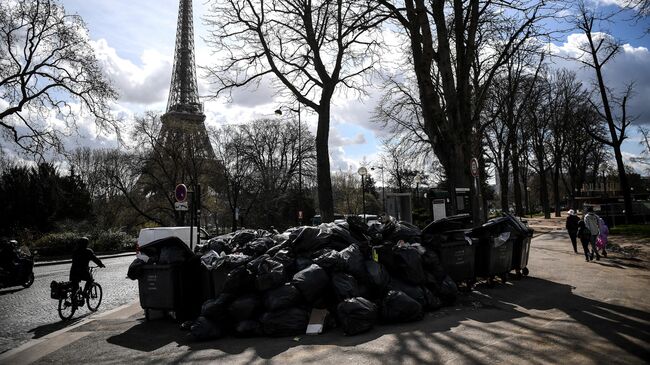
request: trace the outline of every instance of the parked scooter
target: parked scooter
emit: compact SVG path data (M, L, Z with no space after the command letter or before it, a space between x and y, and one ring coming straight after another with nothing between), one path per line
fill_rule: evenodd
M0 269L0 289L15 286L22 286L26 288L30 287L34 281L34 274L33 269L34 263L34 259L33 255L25 245L19 249L16 241L13 240L2 244L6 246L2 248L3 263Z

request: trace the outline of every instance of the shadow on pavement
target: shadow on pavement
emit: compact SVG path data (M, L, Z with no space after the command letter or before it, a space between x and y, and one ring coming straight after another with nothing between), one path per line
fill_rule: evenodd
M218 350L224 354L210 354L212 362L222 357L250 352L254 354L251 361L257 358L270 359L294 347L301 346L308 350L309 362L317 363L332 356L331 345L358 356L384 363L443 362L451 358L461 362L481 362L494 357L495 351L505 352L514 361L525 363L554 363L558 358L558 353L547 353L544 346L537 347L530 344L553 344L568 354L579 354L596 362L601 362L606 355L593 350L593 344L576 337L574 322L587 328L599 338L614 345L622 351L643 361L650 358L650 313L573 294L571 286L530 277L523 280L491 289L462 296L459 304L428 315L420 322L395 325L379 325L367 333L355 336L345 336L340 329L334 329L318 336L299 336L298 342L291 338L241 338L229 337L207 342L191 342L186 333L180 330L178 324L169 320L142 322L120 334L109 338L108 343L139 351L150 352L171 344L189 347L175 361L191 360L194 352L201 350ZM390 349L364 345L385 335L390 335ZM549 311L538 315L535 311L560 310L560 317L549 320ZM546 326L553 321L559 326ZM462 331L453 330L462 324ZM520 307L532 312L523 312Z
M52 323L44 325L32 329L28 332L34 334L33 339L37 339L59 330L73 325L78 323L87 317L91 313L87 313L82 315L74 317L72 319L65 321L59 321Z
M23 287L14 287L14 289L4 289L0 290L0 296L3 296L9 294L15 293L27 289Z

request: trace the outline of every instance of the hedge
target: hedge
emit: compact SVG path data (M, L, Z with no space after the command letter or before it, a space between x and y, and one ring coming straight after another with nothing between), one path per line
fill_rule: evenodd
M90 241L90 248L99 253L114 252L122 252L133 248L135 243L135 238L123 232L115 231L100 231L102 232L86 233L72 232L50 233L43 236L31 244L31 250L38 250L38 257L57 256L66 256L70 255L75 247L77 238L87 236Z

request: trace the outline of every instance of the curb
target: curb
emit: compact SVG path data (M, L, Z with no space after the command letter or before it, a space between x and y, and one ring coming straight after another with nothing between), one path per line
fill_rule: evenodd
M66 259L68 260L47 261L37 262L34 263L34 267L44 266L48 266L64 264L69 264L73 261L70 259ZM98 256L98 258L103 259L131 256L135 256L135 252L129 252L125 253L122 253Z

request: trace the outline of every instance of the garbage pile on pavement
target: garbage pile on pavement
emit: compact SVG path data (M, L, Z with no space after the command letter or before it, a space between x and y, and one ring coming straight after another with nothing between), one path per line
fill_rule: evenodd
M139 280L141 304L148 318L148 309L166 309L176 311L177 319L190 319L184 325L196 340L214 339L230 334L238 336L289 336L318 332L339 326L347 336L369 331L376 323L395 323L421 320L425 311L432 311L455 302L458 291L456 281L471 285L475 279L474 264L475 247L484 241L489 246L497 242L509 249L507 271L511 271L512 241L509 234L494 231L505 222L467 231L465 217L429 226L423 232L415 226L389 218L382 224L367 226L359 217L349 217L345 223L326 223L316 227L306 226L292 228L281 234L247 229L214 238L199 249L200 260L178 239L155 243L143 249L129 269L129 277ZM482 275L493 276L491 261L486 268L481 267ZM455 261L442 264L441 257L451 255ZM457 257L471 258L469 264ZM446 267L457 274L453 279ZM461 256L453 251L463 249ZM491 255L489 249L482 253Z

